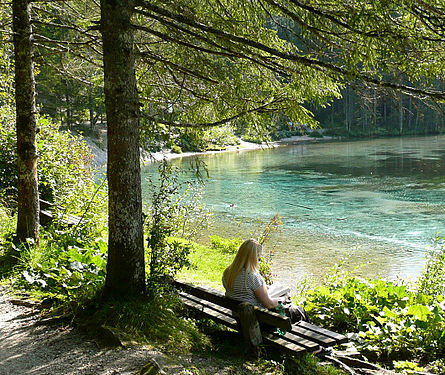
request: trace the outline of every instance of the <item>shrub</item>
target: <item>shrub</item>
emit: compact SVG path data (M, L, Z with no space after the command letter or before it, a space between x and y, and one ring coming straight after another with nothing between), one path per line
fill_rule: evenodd
M312 131L308 134L309 137L316 138L323 138L323 134L318 131L314 130Z
M164 278L174 277L178 271L184 267L191 267L189 256L192 246L187 242L178 241L169 239L175 235L191 238L197 233L198 229L205 227L208 223L210 213L200 201L202 192L199 188L188 186L181 195L180 189L181 185L178 181L177 170L165 160L160 165L158 170L159 178L157 182L151 180L152 196L152 201L146 217L148 247L147 251L148 263L148 289L152 292L156 291Z
M436 238L434 247L432 247L427 255L427 261L422 273L418 281L418 288L419 292L434 297L441 295L445 295L445 239Z
M229 239L221 237L216 235L211 235L213 236L210 236L211 243L211 247L224 253L232 254L236 254L239 248L243 242L243 240L238 238Z
M180 134L176 141L177 145L184 151L197 152L202 152L206 150L206 141L203 139L202 130L186 130L185 132Z
M42 247L28 246L22 250L19 264L16 270L21 270L22 279L18 279L17 283L29 283L25 285L26 289L37 288L47 292L65 296L72 300L80 299L84 297L90 297L101 288L105 279L107 248L106 242L100 238L90 242L75 239L68 233L58 232L43 232Z
M208 143L215 146L226 147L226 146L235 145L239 144L239 141L235 135L233 134L233 130L228 126L221 127L216 127L205 131L204 136L204 140Z
M183 153L182 152L181 146L180 148L178 145L173 144L171 148L171 151L174 153L179 154Z
M415 291L400 283L380 279L376 280L362 279L340 271L338 265L330 273L322 285L308 292L305 303L305 307L313 320L317 323L340 331L357 332L360 339L358 343L359 348L370 357L390 358L394 359L425 358L429 359L445 355L445 297L441 295L435 298Z
M82 216L82 225L76 229L82 229L86 232L90 232L104 225L106 209L106 193L104 184L97 185L95 181L95 172L90 165L93 157L88 147L80 136L74 136L67 132L60 131L58 126L46 118L38 118L39 132L37 136L37 148L39 156L38 173L40 198L54 203L61 212ZM14 116L3 106L0 110L0 157L0 189L2 195L0 199L10 202L11 207L15 206L17 190L16 149L16 140Z
M0 109L0 186L0 198L4 203L9 202L15 199L17 192L17 161L16 157L17 153L14 111L8 106L2 106Z

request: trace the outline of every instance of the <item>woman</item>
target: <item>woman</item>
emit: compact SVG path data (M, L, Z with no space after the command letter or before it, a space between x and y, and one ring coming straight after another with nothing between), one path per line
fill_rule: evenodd
M263 277L259 274L259 262L262 252L262 245L257 241L253 239L248 239L241 245L233 262L225 269L222 279L223 285L226 290L226 296L239 301L248 302L260 307L264 307L270 309L275 309L280 303L286 299L289 304L285 310L293 323L302 320L309 321L306 313L304 309L289 303L289 298L284 297L278 298L270 298L267 287Z
M224 288L226 289L226 296L239 301L249 302L257 306L272 309L276 307L279 302L277 298L271 298L268 293L266 284L259 272L259 259L262 253L262 245L257 241L253 239L247 239L240 247L234 260L224 271L222 280Z

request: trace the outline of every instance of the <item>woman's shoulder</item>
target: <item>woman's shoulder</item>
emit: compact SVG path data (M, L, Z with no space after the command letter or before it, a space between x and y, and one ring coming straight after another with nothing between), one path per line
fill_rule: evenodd
M263 278L259 272L260 271L254 270L247 273L247 278L251 280L253 280L261 284L264 283L264 279Z

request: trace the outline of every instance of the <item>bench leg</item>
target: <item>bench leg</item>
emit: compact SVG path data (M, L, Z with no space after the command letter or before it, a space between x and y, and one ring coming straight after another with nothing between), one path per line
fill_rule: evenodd
M256 317L253 305L244 302L239 305L238 312L240 321L241 329L243 337L246 341L251 347L256 347L262 343L262 337L259 323Z

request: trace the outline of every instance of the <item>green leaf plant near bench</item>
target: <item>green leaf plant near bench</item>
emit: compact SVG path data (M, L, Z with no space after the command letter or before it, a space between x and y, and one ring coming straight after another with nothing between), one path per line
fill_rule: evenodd
M325 348L344 343L348 341L346 336L336 333L306 322L291 323L290 319L270 310L257 307L249 303L236 301L226 297L222 292L208 287L196 286L175 280L174 285L178 292L180 298L186 306L195 310L202 316L208 318L240 332L249 347L255 348L262 344L271 345L288 354L302 354L308 352L318 352ZM285 335L277 333L277 329L286 331Z

